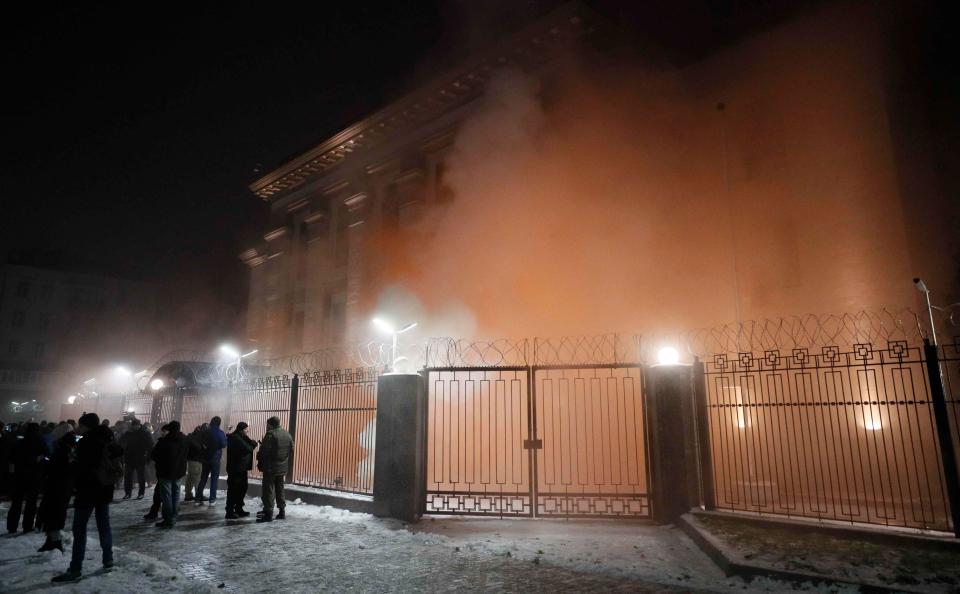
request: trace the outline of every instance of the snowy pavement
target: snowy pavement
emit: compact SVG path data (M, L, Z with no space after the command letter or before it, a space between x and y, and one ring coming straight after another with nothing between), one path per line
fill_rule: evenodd
M35 553L43 539L39 534L0 537L0 592L15 594L47 589L70 592L112 592L142 590L173 592L260 592L267 590L287 592L420 592L457 591L562 592L607 590L636 592L729 591L789 591L796 588L780 581L728 579L679 529L635 522L427 518L416 526L328 507L288 504L286 520L257 525L252 518L225 522L222 501L215 507L184 505L177 528L161 531L142 519L151 498L117 503L111 509L117 570L107 575L99 572L100 550L93 520L90 524L84 578L79 584L53 587L48 580L68 566L70 537L65 540L66 556L59 552ZM259 509L258 501L248 498L247 510Z

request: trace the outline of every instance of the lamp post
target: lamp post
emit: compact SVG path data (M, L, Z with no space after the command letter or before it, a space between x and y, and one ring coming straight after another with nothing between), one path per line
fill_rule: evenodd
M417 322L410 322L398 330L392 323L381 318L373 318L371 321L373 325L383 332L392 335L391 373L396 373L396 364L398 359L397 355L398 345L398 336L403 333L417 326Z
M220 346L220 352L235 360L237 368L235 375L235 381L240 381L242 360L247 357L252 355L258 352L258 348L244 354L241 354L230 345L225 344Z
M937 337L933 314L933 307L931 301L929 290L922 279L918 277L913 278L913 283L918 290L924 294L930 322L932 342L934 346L938 346Z

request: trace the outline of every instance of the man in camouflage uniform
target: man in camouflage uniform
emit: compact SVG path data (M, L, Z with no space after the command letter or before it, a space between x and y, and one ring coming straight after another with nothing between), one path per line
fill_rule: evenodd
M293 440L291 435L285 430L280 427L280 419L272 416L267 422L267 431L260 444L260 448L257 454L257 467L262 473L262 493L263 511L256 522L270 522L274 520L273 511L275 502L278 509L276 519L285 519L284 480L285 475L291 468L293 449Z

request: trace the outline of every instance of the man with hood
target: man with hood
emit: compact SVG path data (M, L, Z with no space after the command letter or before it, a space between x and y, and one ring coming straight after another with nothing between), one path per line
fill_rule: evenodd
M234 431L228 435L227 458L227 496L226 519L234 519L249 516L249 512L243 510L244 499L248 488L248 471L252 469L253 457L253 452L257 446L256 441L248 437L246 433L248 426L247 422L239 422Z
M72 531L73 535L72 556L69 568L66 572L53 578L54 583L75 582L81 579L83 562L86 548L87 526L91 515L95 513L96 521L102 553L103 568L108 571L113 569L112 535L109 518L109 505L113 495L114 483L122 473L120 462L123 450L116 442L113 432L101 424L97 413L85 413L80 419L76 431L80 438L76 448L76 458L73 469L76 490Z
M201 473L195 496L197 506L203 504L203 491L209 475L210 481L209 504L215 505L217 494L217 486L220 473L220 466L222 451L227 445L226 435L221 429L221 419L218 415L211 419L209 428L206 433L201 436L205 450Z
M180 422L172 421L164 427L166 434L157 441L152 453L152 458L155 463L158 482L156 489L160 491L162 520L155 525L160 528L171 528L175 525L179 511L180 493L180 480L185 476L187 468L187 459L195 445L180 431Z

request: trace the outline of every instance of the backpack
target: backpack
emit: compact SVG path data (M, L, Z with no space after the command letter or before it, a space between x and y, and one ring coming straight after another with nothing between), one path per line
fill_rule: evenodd
M99 465L96 469L96 477L99 483L104 486L113 486L123 477L123 470L119 456L113 456L110 451L109 445L105 445L101 456Z

